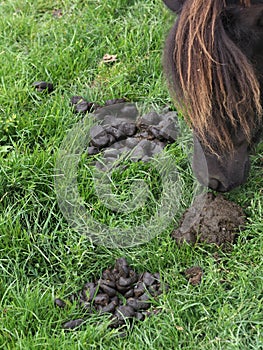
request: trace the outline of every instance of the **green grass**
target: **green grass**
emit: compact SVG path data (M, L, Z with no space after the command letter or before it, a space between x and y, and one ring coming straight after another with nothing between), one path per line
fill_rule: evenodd
M173 19L160 1L106 0L83 1L79 0L5 0L0 3L0 51L1 73L0 98L0 349L191 349L254 350L263 348L263 289L262 192L263 184L262 169L263 149L261 143L252 157L252 169L248 183L225 196L243 207L248 218L246 228L241 233L231 252L224 252L217 248L204 245L178 247L170 237L170 232L183 211L190 204L192 177L187 160L179 145L172 145L168 150L181 170L184 187L182 206L167 229L147 243L138 247L112 249L91 244L89 239L70 228L59 208L54 187L54 169L57 153L66 134L82 117L72 112L69 102L71 95L82 95L91 101L102 103L107 99L126 96L129 100L160 108L171 103L162 73L161 58L164 39ZM53 302L55 297L64 297L78 290L87 281L97 277L120 256L125 256L136 270L160 271L163 280L170 285L169 291L162 294L155 305L162 312L136 325L125 338L119 338L117 331L107 329L108 319L91 316L80 331L65 332L60 328L63 322L82 315L75 304L64 310L54 309ZM154 171L148 176L148 167L141 164L133 164L122 174L115 172L113 185L121 201L132 197L126 178L146 180L153 193L153 202L146 208L127 214L111 213L96 197L92 182L92 164L83 155L79 169L79 190L86 202L87 207L92 206L95 218L112 227L129 227L148 218L155 203L160 197L159 178ZM181 272L193 265L201 266L205 273L201 285L195 287L188 284ZM51 95L36 93L30 84L39 80L54 82L55 90ZM117 54L118 61L111 65L100 63L105 53ZM53 9L62 9L62 16L57 18L52 15ZM215 260L215 251L219 258Z

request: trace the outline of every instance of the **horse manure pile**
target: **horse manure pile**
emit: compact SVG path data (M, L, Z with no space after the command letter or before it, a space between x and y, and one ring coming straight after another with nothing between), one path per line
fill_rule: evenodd
M138 320L142 321L145 317L157 313L156 309L149 310L155 301L162 292L164 288L168 289L168 285L162 285L160 279L159 273L153 273L145 272L140 274L133 270L128 264L125 258L120 258L116 260L115 267L111 269L107 269L102 272L102 277L94 282L87 282L79 292L70 295L69 302L77 302L83 311L84 317L68 321L61 326L66 330L73 329L78 327L85 321L85 317L93 313L102 314L111 314L111 319L110 328L117 328L124 325L133 320ZM55 299L54 304L60 308L65 308L67 304L64 300L59 299Z
M87 102L82 96L72 96L71 103L74 107L75 112L84 114L88 112L93 112L92 116L98 121L98 124L93 126L90 131L90 141L88 149L88 155L94 155L102 152L104 157L104 167L98 162L95 164L100 168L104 168L105 164L111 164L125 154L130 153L130 161L141 161L146 162L150 160L155 154L160 153L167 144L174 142L178 135L177 116L175 112L167 111L163 113L152 112L139 116L138 110L134 103L129 103L124 99L115 99L106 101L104 106L99 106L91 102Z
M188 279L189 283L190 283L194 286L200 284L203 276L203 271L201 267L197 266L193 266L185 270L184 273L185 277Z
M198 196L191 207L187 209L182 218L180 223L180 227L172 232L172 236L178 243L182 243L184 241L191 243L202 242L210 244L212 243L223 247L234 243L237 233L245 224L245 216L241 207L234 203L223 198L223 195L214 196L211 192Z
M37 81L32 84L32 85L36 90L38 92L45 92L50 93L54 91L54 87L53 83L42 81Z
M104 165L100 162L95 163L97 167L103 170L107 169L107 164L111 164L128 152L131 156L128 158L134 162L140 161L147 162L155 155L161 152L166 145L175 141L178 135L177 116L175 112L167 111L160 114L155 112L151 112L139 117L139 113L134 103L127 102L127 98L119 98L107 100L103 106L96 103L87 101L84 97L77 95L71 97L70 103L76 113L84 115L88 113L92 113L92 115L98 123L91 128L90 133L90 140L88 150L88 155L95 155L101 152L104 158ZM54 86L51 82L37 81L32 84L36 91L41 93L45 92L50 93L54 91Z

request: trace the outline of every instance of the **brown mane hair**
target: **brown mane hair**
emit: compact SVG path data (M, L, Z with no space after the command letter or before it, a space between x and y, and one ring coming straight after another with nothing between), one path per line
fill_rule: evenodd
M260 100L260 88L253 67L245 55L228 36L223 24L223 16L226 6L226 0L185 0L184 4L171 37L173 54L173 74L166 69L172 84L171 88L179 107L205 147L214 154L234 151L233 138L241 129L249 143L262 115L262 108ZM240 0L240 6L250 7L250 0Z

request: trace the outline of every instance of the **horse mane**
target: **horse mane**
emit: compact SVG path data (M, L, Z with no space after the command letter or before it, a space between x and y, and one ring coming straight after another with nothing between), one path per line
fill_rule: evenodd
M175 26L169 36L166 47L166 59L164 68L177 104L205 148L217 155L227 152L233 153L234 149L233 139L241 130L250 144L255 130L258 126L262 115L262 109L260 97L260 86L254 70L246 55L240 49L229 37L224 26L224 14L227 6L225 0L185 0ZM238 6L250 7L250 0L239 0Z

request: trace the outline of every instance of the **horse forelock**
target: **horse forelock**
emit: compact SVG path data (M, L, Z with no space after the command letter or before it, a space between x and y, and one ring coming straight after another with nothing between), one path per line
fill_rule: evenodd
M182 10L176 24L174 39L173 66L172 88L175 92L179 106L202 142L210 151L217 154L222 151L234 152L233 134L243 131L248 143L252 139L254 131L257 126L262 115L262 108L260 98L260 89L258 80L251 64L245 55L228 36L223 25L222 18L227 5L225 0L185 0ZM240 0L240 6L250 6L250 0Z

